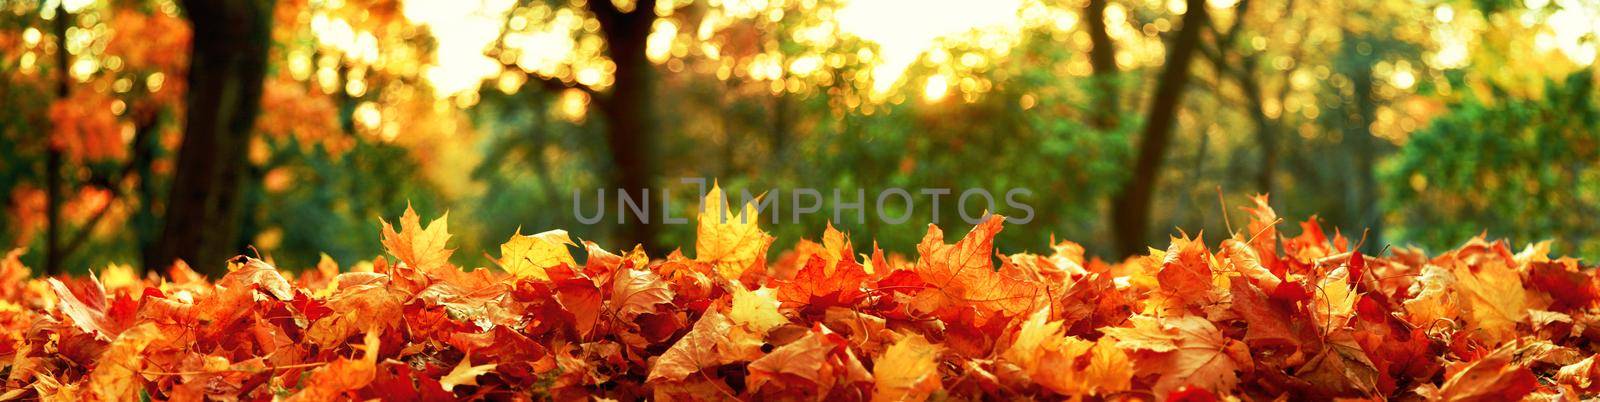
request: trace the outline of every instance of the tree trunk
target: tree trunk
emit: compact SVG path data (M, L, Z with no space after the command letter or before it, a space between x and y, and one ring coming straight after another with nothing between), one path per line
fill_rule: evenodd
M1204 0L1186 0L1187 9L1182 21L1182 25L1169 47L1168 56L1149 109L1139 146L1133 174L1113 198L1112 209L1112 228L1120 257L1133 256L1145 248L1154 190L1159 186L1159 176L1170 142L1182 96L1189 80L1189 66L1199 42L1200 31L1207 22L1206 5Z
M657 145L656 121L652 105L655 95L654 69L646 55L646 41L656 17L654 13L655 0L638 1L633 10L626 12L619 10L611 1L588 1L588 6L599 21L608 47L608 55L616 65L614 83L609 94L597 102L606 120L606 139L614 165L610 179L613 189L626 193L638 200L653 185L659 169L655 153ZM655 243L662 216L654 216L646 222L636 219L628 219L620 239L624 245L641 244L654 254L665 250ZM658 190L654 197L661 197Z
M1114 43L1108 33L1104 17L1104 13L1108 0L1090 0L1085 10L1085 18L1089 25L1089 34L1092 45L1089 54L1094 76L1097 93L1095 97L1095 109L1091 123L1097 129L1108 130L1116 127L1119 123L1119 93L1114 81L1119 69L1116 64Z
M46 132L44 144L46 148L45 180L46 184L46 230L44 272L47 276L61 273L63 256L60 252L59 246L62 222L60 215L61 206L63 202L62 151L54 138L50 137L50 132ZM70 96L72 79L70 73L71 58L68 50L66 34L72 22L73 17L62 4L57 7L54 22L54 28L57 41L57 52L56 69L59 75L57 83L56 95L59 100L67 100Z
M1357 231L1365 230L1362 251L1372 254L1381 250L1381 217L1376 205L1378 191L1373 169L1377 152L1375 139L1370 128L1375 119L1376 105L1373 84L1373 65L1379 58L1375 50L1360 51L1361 44L1377 48L1368 38L1345 31L1345 57L1349 62L1347 74L1352 83L1351 98L1347 103L1356 109L1353 121L1348 122L1342 140L1351 156L1354 177L1347 182L1347 221L1343 226L1350 230Z
M270 24L273 5L272 0L186 0L182 4L194 31L188 85L185 130L166 208L164 229L156 246L145 262L148 268L161 269L180 258L202 273L216 277L224 272L226 260L239 251L237 240L240 223L241 184L246 180L248 142L259 110L270 37Z
M1258 83L1252 75L1256 67L1256 59L1252 57L1245 57L1242 63L1241 72L1237 77L1243 91L1248 99L1251 119L1255 126L1256 130L1257 141L1261 148L1261 157L1257 180L1258 191L1263 194L1271 194L1274 189L1274 177L1278 162L1278 151L1276 125L1265 113L1264 106L1264 95Z
M1260 167L1256 179L1258 192L1262 194L1271 194L1274 189L1274 176L1276 171L1278 157L1276 123L1265 115L1263 90L1254 75L1257 71L1258 59L1255 54L1241 54L1239 69L1229 70L1225 63L1227 52L1234 47L1252 4L1252 0L1240 0L1236 6L1233 26L1224 34L1217 38L1216 69L1224 71L1229 71L1229 75L1238 83L1247 100L1250 117L1256 129L1257 142L1261 147ZM1292 11L1294 2L1292 1L1286 4L1286 10Z

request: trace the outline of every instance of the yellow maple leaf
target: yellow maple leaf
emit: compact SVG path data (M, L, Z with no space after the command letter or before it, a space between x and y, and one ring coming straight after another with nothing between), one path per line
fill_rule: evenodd
M570 267L577 267L568 247L576 245L565 230L553 230L531 235L522 235L519 228L514 235L501 246L501 256L498 262L503 269L519 278L532 278L542 280L549 280L546 270L565 264Z
M1129 322L1133 327L1116 327L1099 329L1104 334L1116 340L1118 346L1126 349L1137 350L1147 350L1155 352L1166 352L1176 350L1180 337L1177 333L1164 326L1160 319L1144 315L1129 316Z
M756 225L760 217L754 201L745 204L739 214L732 214L727 200L719 186L715 184L702 201L702 210L697 219L696 260L714 264L720 276L732 280L741 277L745 271L764 258L773 238Z
M1537 242L1528 244L1523 251L1517 253L1513 259L1519 265L1524 265L1537 262L1546 262L1550 261L1549 255L1552 241L1547 240Z
M141 354L154 341L163 335L155 324L145 323L120 333L101 355L98 363L90 375L87 391L100 400L136 400L140 382L143 377L139 375L138 370L146 359Z
M1126 390L1130 385L1133 374L1133 365L1126 352L1119 348L1112 336L1103 337L1097 342L1065 335L1062 321L1048 321L1048 309L1041 309L1030 316L1019 329L1017 338L1003 356L1008 361L1017 364L1030 379L1059 394L1076 396L1104 394ZM1088 365L1078 364L1087 355Z
M1159 396L1164 396L1181 385L1187 384L1218 392L1229 392L1238 383L1237 368L1251 364L1249 352L1242 343L1226 338L1214 324L1201 317L1191 316L1159 318L1137 315L1129 317L1132 327L1105 328L1101 330L1109 337L1114 338L1118 347L1135 350L1147 350L1155 353L1141 355L1138 367L1141 373L1152 373L1160 375L1152 389Z
M1012 343L1011 347L1004 352L1003 357L1026 370L1036 365L1039 358L1044 350L1055 349L1060 342L1059 338L1062 336L1062 322L1056 321L1049 321L1049 309L1040 309L1029 316L1019 329L1016 338Z
M1128 354L1115 346L1115 341L1105 337L1101 337L1092 348L1088 365L1082 371L1081 384L1092 394L1106 395L1110 393L1124 391L1130 388L1134 368L1133 363Z
M833 275L838 263L847 259L854 261L853 249L848 235L835 229L829 221L826 226L820 243L805 239L800 239L793 247L794 260L803 265L815 256L820 257L824 264L822 272L826 275ZM869 274L874 272L869 260L862 268Z
M790 321L778 311L779 301L775 298L773 289L764 287L753 291L746 290L743 286L732 286L732 305L728 318L737 323L742 324L760 334L764 334L773 328L787 323Z
M873 374L875 381L872 400L876 402L891 401L924 401L933 393L943 388L938 370L938 360L942 347L931 343L924 337L918 334L912 334L902 338L888 348L884 354L875 364Z
M409 205L400 219L400 229L397 233L390 223L381 219L382 225L382 243L388 252L413 268L424 272L449 266L449 258L454 250L446 248L446 244L451 236L448 232L447 213L429 223L426 228L421 226L419 217Z
M1491 342L1499 342L1514 339L1517 335L1516 325L1527 317L1529 309L1543 308L1534 304L1524 287L1521 277L1513 268L1498 260L1489 260L1472 270L1462 264L1455 272L1457 279L1456 288L1467 302L1469 306L1466 318L1471 327Z
M1406 312L1414 323L1432 323L1441 319L1456 319L1458 307L1455 295L1451 290L1456 284L1455 276L1445 269L1432 265L1422 267L1421 274L1410 287L1409 292L1416 296L1403 302Z
M1350 273L1348 268L1341 266L1329 272L1318 284L1313 296L1312 312L1318 323L1323 329L1343 327L1354 314L1354 307L1358 295L1349 282Z

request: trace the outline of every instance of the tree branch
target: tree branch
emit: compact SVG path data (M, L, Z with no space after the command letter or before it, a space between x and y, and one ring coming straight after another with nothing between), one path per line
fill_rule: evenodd
M1182 18L1181 26L1172 39L1164 68L1158 76L1156 89L1151 101L1143 131L1137 147L1137 154L1132 175L1112 199L1112 216L1119 255L1123 257L1135 255L1141 250L1149 226L1151 207L1155 190L1159 185L1160 173L1181 106L1182 96L1190 80L1189 68L1195 51L1199 44L1200 34L1208 20L1205 0L1186 0L1187 10Z
M107 205L91 216L79 230L68 242L57 250L61 257L69 256L86 243L96 226L107 216L113 202L123 195L121 184L126 181L139 166L150 158L151 150L149 144L151 134L155 132L155 122L140 122L136 128L133 140L134 151L132 156L122 167L118 173L115 180L107 179L101 179L101 184L111 192L111 198L107 201Z

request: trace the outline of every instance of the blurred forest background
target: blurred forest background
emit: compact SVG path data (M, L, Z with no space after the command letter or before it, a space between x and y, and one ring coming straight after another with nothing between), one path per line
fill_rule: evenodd
M1600 77L1594 65L1600 42L1600 3L1582 0L270 0L0 0L0 244L27 250L22 259L39 272L79 272L113 263L161 267L179 257L214 273L230 255L258 252L289 268L312 266L325 254L344 266L379 254L379 217L393 221L410 202L427 220L449 211L459 263L490 266L489 251L513 234L561 228L615 249L646 240L654 251L693 243L693 225L584 225L573 217L573 191L613 188L673 187L675 216L689 216L697 204L679 177L717 177L729 191L800 188L942 188L1031 189L1034 220L1001 233L1001 250L1047 252L1051 236L1083 243L1093 255L1114 259L1164 244L1177 227L1221 241L1255 194L1264 192L1289 225L1314 215L1372 253L1391 246L1452 247L1482 232L1519 244L1552 238L1557 252L1600 258ZM910 253L932 218L922 198L907 224L840 222L860 246ZM801 224L767 225L780 248L820 233L831 212ZM947 197L938 220L954 233L966 231Z

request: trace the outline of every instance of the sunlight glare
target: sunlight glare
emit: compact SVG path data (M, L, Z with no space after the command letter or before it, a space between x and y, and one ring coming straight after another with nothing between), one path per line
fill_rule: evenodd
M1560 0L1556 1L1561 7L1552 13L1547 21L1554 34L1555 45L1570 61L1581 66L1587 66L1595 61L1597 50L1600 45L1600 3L1583 1Z
M948 93L948 85L946 77L941 74L936 74L928 78L924 86L923 94L926 101L932 103L942 100Z
M403 4L402 14L410 21L426 26L438 42L434 59L423 71L438 96L444 97L476 90L485 79L497 77L501 69L500 63L484 54L483 50L498 37L508 11L516 4L516 0L405 0Z
M878 60L872 71L873 92L880 95L889 90L920 55L934 46L938 39L975 30L986 31L999 31L1013 38L1022 26L1018 11L1023 5L1023 0L998 0L978 2L963 0L851 0L836 15L841 30L879 45Z

